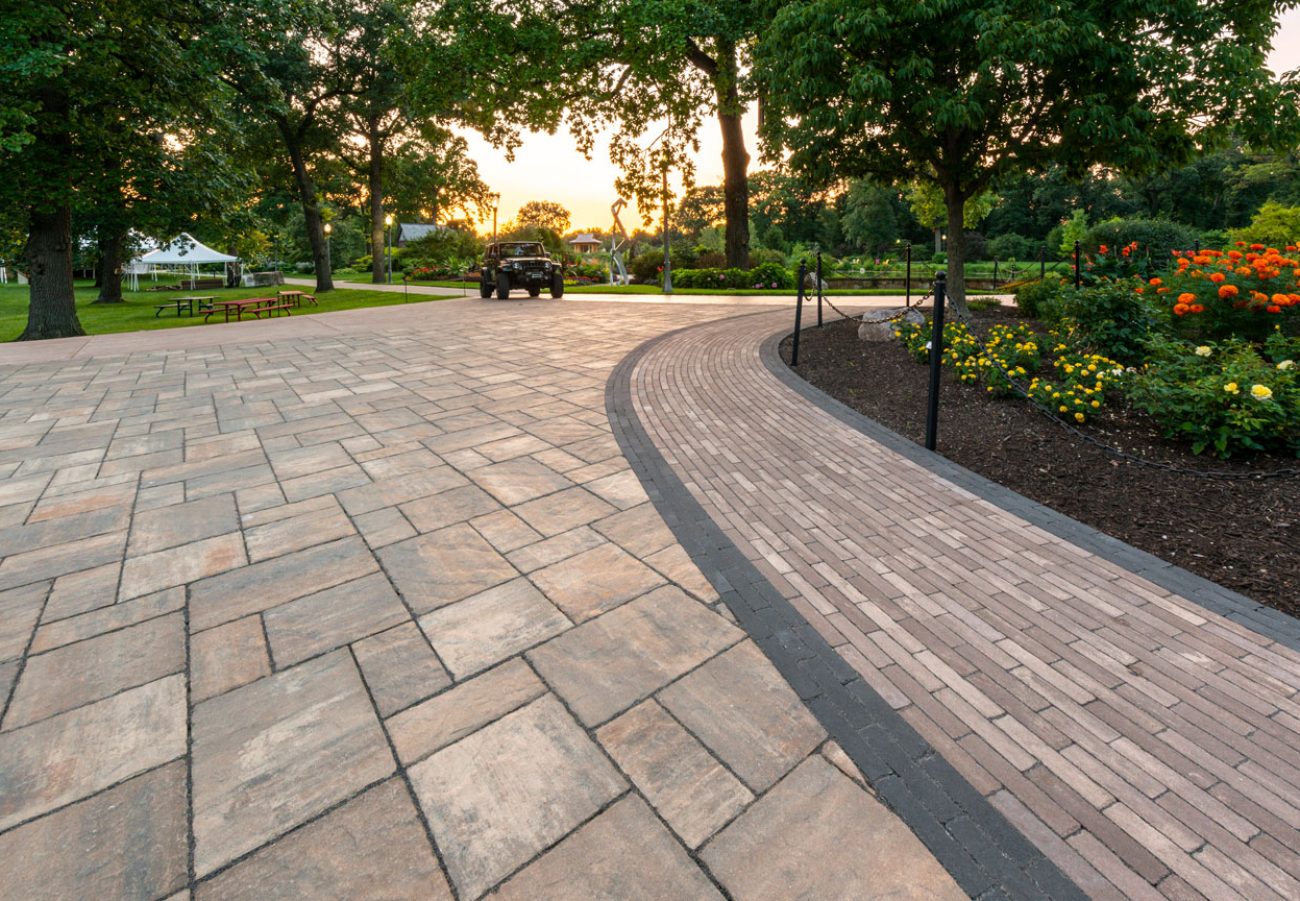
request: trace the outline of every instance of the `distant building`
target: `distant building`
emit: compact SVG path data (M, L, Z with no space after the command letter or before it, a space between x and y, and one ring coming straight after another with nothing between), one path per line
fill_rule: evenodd
M598 252L603 247L603 241L599 238L589 233L585 233L577 236L568 242L575 252L579 254L586 254Z
M397 230L396 241L397 246L404 246L409 242L421 239L434 232L447 230L445 226L433 224L415 223L400 223Z

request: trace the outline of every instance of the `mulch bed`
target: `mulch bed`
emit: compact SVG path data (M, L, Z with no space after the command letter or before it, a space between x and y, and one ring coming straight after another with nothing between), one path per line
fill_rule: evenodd
M1207 479L1114 458L1036 411L1026 400L991 398L983 387L959 383L945 366L938 432L938 450L951 460L1062 513L1211 580L1292 615L1300 615L1300 479L1293 477L1246 481ZM802 334L798 374L826 393L919 444L924 440L928 367L911 360L900 342L870 343L857 339L857 323L840 321ZM1184 447L1165 441L1151 419L1114 400L1082 429L1111 446L1141 458L1197 470L1261 473L1300 467L1300 461L1272 456L1227 461L1192 454ZM1010 310L977 311L971 329L982 336L993 323L1024 322ZM788 364L789 338L781 349Z

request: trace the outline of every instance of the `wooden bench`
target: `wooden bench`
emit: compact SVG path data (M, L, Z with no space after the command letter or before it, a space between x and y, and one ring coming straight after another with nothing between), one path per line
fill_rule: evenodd
M241 312L245 312L253 314L255 318L261 319L261 313L267 313L269 318L270 314L278 311L282 311L287 315L292 315L291 308L291 304L285 303L270 302L260 305L244 307Z
M205 322L219 310L223 312L225 321L229 322L233 312L237 321L242 321L243 315L250 314L255 318L260 319L263 312L269 314L282 311L287 315L292 315L290 305L277 298L248 298L243 300L231 301L213 301L212 306L205 311Z

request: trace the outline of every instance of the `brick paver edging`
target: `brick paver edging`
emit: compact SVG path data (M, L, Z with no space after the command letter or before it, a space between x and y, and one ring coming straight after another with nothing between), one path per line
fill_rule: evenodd
M824 393L796 374L780 356L779 344L790 333L784 329L768 337L760 346L761 361L781 382L824 411L896 453L986 501L1202 607L1296 651L1300 651L1300 621L1292 617L1159 558L1026 497L930 451Z
M606 385L606 406L613 433L652 502L689 556L714 586L736 618L862 772L878 794L920 838L966 893L976 898L1082 898L1086 896L913 729L911 725L866 683L746 558L702 508L657 450L635 412L630 384L637 364L656 344L678 333L670 332L642 344L616 366Z

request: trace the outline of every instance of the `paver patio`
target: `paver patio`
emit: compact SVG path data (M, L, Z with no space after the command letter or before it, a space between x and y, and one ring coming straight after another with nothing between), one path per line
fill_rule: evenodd
M244 898L593 898L1300 897L1300 627L1119 546L1044 525L1022 498L981 496L979 486L801 390L772 364L770 339L790 317L738 306L472 300L0 349L0 895L17 897Z
M733 618L654 509L610 430L604 387L613 367L643 340L683 325L740 313L730 307L449 302L0 349L0 896L19 898L476 898L495 890L509 898L960 897L958 886L897 815L889 811Z

